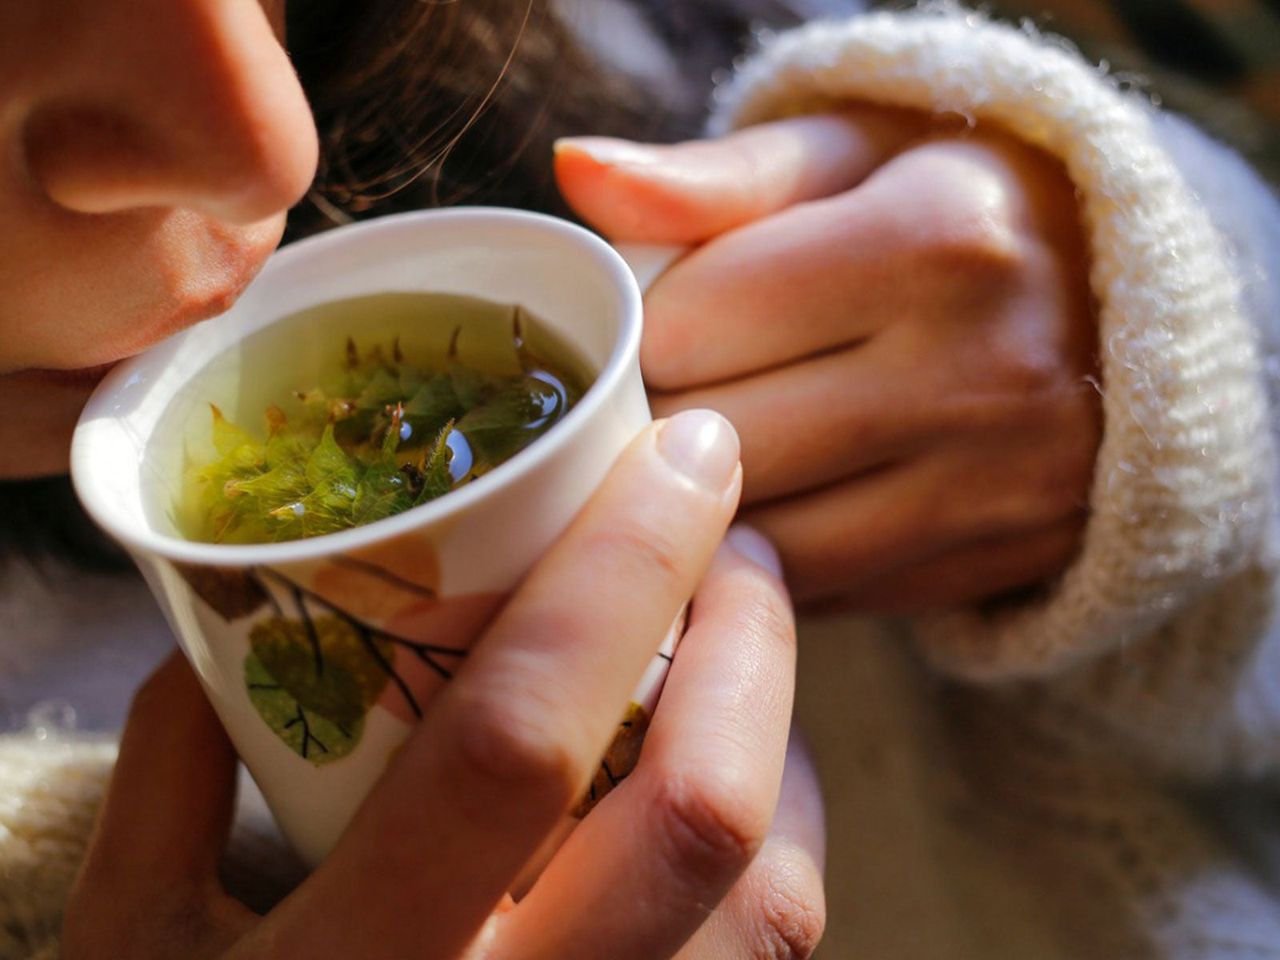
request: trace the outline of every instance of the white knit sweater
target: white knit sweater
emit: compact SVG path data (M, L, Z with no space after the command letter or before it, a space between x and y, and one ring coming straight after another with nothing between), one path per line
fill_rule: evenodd
M1280 957L1280 894L1267 880L1267 865L1280 863L1280 824L1248 821L1244 854L1205 812L1207 792L1230 779L1239 798L1268 786L1280 771L1280 639L1272 619L1277 474L1273 444L1274 364L1280 341L1280 205L1231 153L1118 88L1059 41L999 26L950 7L911 14L877 14L817 23L768 40L719 91L712 132L857 100L963 113L980 125L997 124L1060 158L1078 187L1092 255L1091 283L1098 301L1105 427L1082 554L1044 600L992 614L962 611L910 625L909 637L944 687L920 694L924 667L906 667L902 701L929 718L884 730L880 740L916 753L939 776L893 795L898 806L910 805L934 846L831 850L831 858L858 857L887 866L914 855L917 891L937 884L927 870L966 877L966 906L945 922L970 932L941 938L920 953L918 936L876 940L877 958L1199 958ZM110 759L106 746L43 748L14 739L0 746L0 958L51 949L61 900ZM854 957L855 931L833 960ZM1028 935L1024 904L1033 904L1036 931ZM1187 784L1202 792L1195 805L1186 798Z
M810 25L777 38L742 68L723 91L713 131L860 100L957 113L1000 126L1060 158L1077 186L1092 258L1090 280L1099 306L1100 360L1105 423L1082 553L1044 600L994 612L961 611L911 624L909 634L936 672L960 680L943 699L948 758L965 784L966 833L981 838L1012 872L1043 891L1045 957L1280 957L1280 893L1263 879L1264 824L1252 824L1254 863L1236 857L1188 804L1183 787L1230 779L1267 788L1280 770L1280 639L1273 621L1277 476L1272 433L1275 352L1280 330L1280 205L1232 154L1117 88L1060 42L989 23L976 14L945 8L904 15L880 14Z

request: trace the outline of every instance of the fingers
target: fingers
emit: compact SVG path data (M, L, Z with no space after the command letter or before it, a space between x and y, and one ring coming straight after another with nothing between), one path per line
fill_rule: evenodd
M861 472L914 456L931 437L936 411L914 375L918 356L897 349L891 338L877 338L867 343L746 378L675 394L651 394L650 401L657 417L688 408L714 408L733 423L741 436L744 476L743 503L751 504L823 487Z
M204 946L231 941L252 920L248 911L220 893L215 870L226 840L234 807L236 756L186 659L174 652L135 696L121 743L119 755L91 844L70 902L64 936L70 956L144 956L143 942L163 943L171 934ZM132 945L127 951L111 953L112 945Z
M901 324L933 325L998 319L1019 295L1044 300L1057 296L1064 280L1088 293L1082 277L1061 275L1061 264L1078 262L1045 244L1028 209L1027 187L997 148L980 143L926 142L889 160L854 190L782 211L712 240L671 267L648 292L641 360L647 383L664 391L682 390L739 377L858 342Z
M635 771L593 811L561 850L512 918L501 955L522 960L544 957L649 960L673 955L752 861L768 831L778 797L791 710L795 667L794 626L786 593L776 574L776 556L756 532L737 528L720 552L694 599L689 628L681 644Z
M119 863L129 863L128 877L113 878L113 883L141 884L154 895L170 890L175 883L202 883L212 878L227 837L234 805L236 756L193 671L181 654L174 652L136 694L120 746L120 751L84 874L103 880Z
M612 240L685 244L699 242L792 205L846 190L925 129L929 120L922 114L869 106L852 108L837 114L793 118L751 127L717 140L689 142L665 147L604 138L575 138L558 141L554 166L562 195L578 214Z
M289 955L362 955L371 930L378 931L379 949L385 956L454 957L474 937L525 863L583 792L635 685L665 633L702 576L735 508L741 483L736 436L722 417L693 411L657 425L638 436L570 528L540 561L471 653L463 669L431 703L426 716L359 812L337 847L301 891L272 916L274 942L289 942ZM348 930L316 930L314 915L337 904L362 921ZM351 877L375 878L354 886Z
M911 308L918 281L892 225L904 215L899 207L867 202L878 198L855 191L786 210L708 242L670 267L646 293L641 362L647 383L661 390L687 389L773 368L811 354L853 344L876 333Z
M1060 456L1044 452L1033 421L982 443L957 443L913 460L890 465L827 488L744 510L743 519L765 532L778 547L797 599L807 601L855 595L875 603L875 589L907 568L977 544L1019 539L1067 521L1079 523L1086 509L1062 469Z
M1026 587L1047 582L1067 569L1081 546L1085 519L1083 515L1015 535L970 543L900 569L883 571L842 599L841 607L880 614L916 614L992 598Z
M678 955L678 960L797 960L812 956L825 929L825 900L823 877L825 854L825 821L820 788L811 755L794 731L788 749L781 795L774 824L762 850L728 896Z

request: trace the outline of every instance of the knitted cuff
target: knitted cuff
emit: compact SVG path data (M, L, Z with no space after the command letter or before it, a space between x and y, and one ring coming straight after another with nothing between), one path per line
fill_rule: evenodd
M992 23L979 15L951 8L814 23L769 40L718 93L712 133L786 116L832 109L853 100L958 114L1003 128L1060 159L1077 186L1092 256L1090 283L1098 302L1105 429L1097 460L1089 520L1079 558L1042 600L989 612L963 610L917 621L917 634L930 658L944 670L973 679L992 680L1045 675L1143 636L1259 553L1271 520L1270 483L1274 470L1266 402L1254 332L1242 313L1238 286L1225 245L1154 132L1149 105L1123 92L1062 42Z
M64 904L81 862L116 753L115 743L74 737L47 740L19 734L0 736L0 895L0 957L56 957Z

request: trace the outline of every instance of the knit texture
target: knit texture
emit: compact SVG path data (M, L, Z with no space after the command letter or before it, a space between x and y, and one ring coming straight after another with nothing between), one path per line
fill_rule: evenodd
M1060 157L1080 188L1093 259L1091 282L1099 301L1105 429L1085 546L1078 561L1044 600L995 614L961 613L916 624L912 633L935 665L959 677L1023 682L951 692L924 767L958 770L968 791L964 802L933 817L929 830L960 839L973 858L990 857L1046 912L1058 950L1016 956L1179 960L1280 959L1280 903L1258 872L1212 833L1167 782L1167 773L1202 779L1229 773L1257 777L1280 769L1280 642L1272 631L1271 495L1275 474L1257 332L1270 352L1280 336L1272 277L1280 276L1280 217L1272 201L1229 156L1122 93L1058 42L990 24L976 15L953 11L815 24L769 41L722 90L714 130L861 100L964 113L980 123L995 123ZM61 913L114 753L109 745L0 737L0 958L54 958ZM265 831L234 856L231 874L269 887L251 899L264 908L297 878L296 868L271 878L282 858ZM980 874L959 861L942 863L931 846L916 867L972 880ZM971 882L964 920L981 927L979 883ZM873 732L867 750L893 743L893 730ZM923 713L937 702L931 687L912 702ZM890 851L882 868L891 874L904 851ZM894 956L916 960L909 943ZM896 803L920 803L905 789Z
M60 733L26 733L0 736L0 912L0 960L54 960L58 955L58 942L64 906L83 857L114 763L118 745L109 739L67 731ZM300 882L307 872L271 821L262 798L242 774L234 828L220 868L221 881L228 892L256 911L266 912Z
M1044 601L985 612L959 611L918 623L918 636L934 663L951 673L983 681L1045 675L1139 640L1260 556L1270 535L1273 455L1255 335L1241 309L1239 284L1224 243L1157 136L1148 106L1123 93L1061 43L988 22L978 15L946 10L813 23L772 40L721 89L713 132L859 100L963 115L980 124L996 124L1061 159L1078 188L1092 255L1090 282L1099 303L1100 351L1105 432L1097 460L1089 523L1080 557Z
M83 855L91 827L115 757L115 743L49 740L30 736L0 737L0 828L0 958L55 957L62 907Z
M1091 960L1280 960L1280 898L1255 864L1266 859L1259 845L1267 833L1250 831L1247 856L1227 845L1192 801L1159 782L1112 745L1108 727L1069 707L1011 702L978 691L955 689L944 711L951 751L970 789L963 828L1037 893L1037 903L1068 956Z
M963 611L913 622L909 633L937 671L983 685L951 688L940 723L947 740L934 762L954 767L965 789L946 829L995 859L1030 889L1061 955L1116 960L1280 959L1280 903L1262 843L1276 834L1264 824L1248 831L1249 857L1229 847L1175 783L1236 777L1238 786L1280 772L1280 638L1274 630L1275 461L1267 374L1280 338L1275 279L1280 273L1280 212L1273 197L1229 153L1118 88L1059 41L998 25L952 6L814 24L772 39L721 91L714 132L859 101L963 114L979 125L998 125L1060 159L1077 187L1091 254L1090 282L1099 306L1099 347L1105 427L1091 497L1091 515L1079 558L1042 599L989 612ZM959 878L971 867L950 863Z

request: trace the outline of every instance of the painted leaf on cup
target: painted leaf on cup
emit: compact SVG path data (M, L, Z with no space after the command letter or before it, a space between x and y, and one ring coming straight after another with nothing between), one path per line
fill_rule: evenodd
M175 571L188 583L194 593L225 620L230 621L248 616L256 612L268 603L268 596L260 581L253 575L252 570L209 567L191 564L174 564Z
M385 630L396 637L394 668L399 684L387 687L377 705L407 723L413 723L420 715L421 709L452 676L466 657L469 646L491 620L505 599L505 595L497 593L474 593L442 597L436 602L408 602L385 623Z
M303 586L317 604L342 611L346 620L359 622L372 636L389 645L385 659L392 682L387 684L377 704L405 723L413 723L440 686L449 679L465 657L468 648L499 608L506 595L494 592L439 595L441 572L435 547L428 538L411 533L334 556L315 568Z
M437 592L440 571L433 544L425 538L410 534L327 559L303 578L264 565L247 572L266 593L276 613L250 625L246 671L267 676L249 691L256 707L271 728L297 753L316 739L296 732L304 720L312 729L318 721L334 724L345 749L307 753L314 763L328 763L354 748L364 719L375 704L409 725L422 716L422 707L465 658L467 648L498 608L504 595L485 593L440 597Z
M254 624L249 637L253 654L276 682L305 708L334 722L348 724L363 716L380 695L388 680L388 673L378 665L391 657L390 644L336 616L323 616L301 620L273 617Z
M363 715L348 723L338 722L305 707L278 681L254 655L250 653L244 664L245 680L251 702L266 723L287 746L300 756L318 766L340 759L350 753L360 740L364 724Z
M580 818L585 817L590 810L634 770L638 762L645 735L649 726L649 714L641 705L631 702L586 794L572 812L573 816Z
M437 600L441 576L436 548L428 537L412 534L381 540L354 550L332 556L313 570L303 586L323 602L366 624L385 624L408 605L415 602L433 603Z

